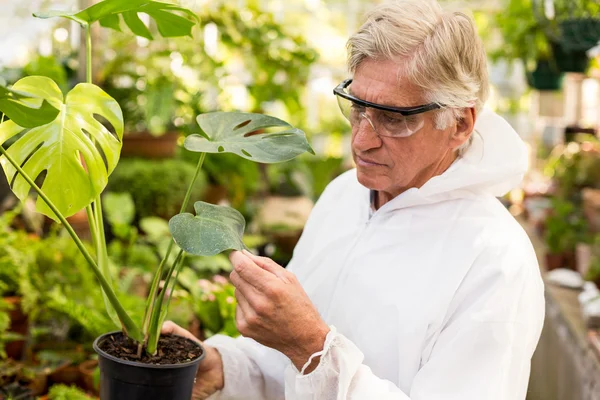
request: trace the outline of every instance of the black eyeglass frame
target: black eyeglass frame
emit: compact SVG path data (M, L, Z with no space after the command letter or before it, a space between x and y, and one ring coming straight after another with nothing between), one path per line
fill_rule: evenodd
M433 103L412 107L394 107L373 103L360 99L349 94L343 91L352 83L353 79L346 79L333 90L334 95L336 95L353 102L361 106L367 107L390 112L398 113L404 116L407 116L419 114L429 111L443 108L443 106L437 103Z

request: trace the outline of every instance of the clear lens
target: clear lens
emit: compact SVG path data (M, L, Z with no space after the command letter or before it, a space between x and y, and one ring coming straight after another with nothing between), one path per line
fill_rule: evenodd
M340 96L336 96L340 108L343 114L349 121L352 126L359 125L363 117L368 119L378 135L390 137L408 137L415 133L423 127L424 123L424 114L419 114L408 116L404 116L398 113L390 112L362 106Z

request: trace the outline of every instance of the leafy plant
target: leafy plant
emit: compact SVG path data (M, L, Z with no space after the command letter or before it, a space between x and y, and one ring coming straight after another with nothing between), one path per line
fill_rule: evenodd
M107 190L119 193L128 193L132 196L137 219L152 216L159 216L163 218L168 218L177 212L181 207L185 198L187 183L194 178L195 167L184 161L175 159L159 160L131 159L124 159L119 164L109 179ZM196 179L191 196L196 199L201 197L206 187L205 174L201 171Z
M134 34L148 38L153 37L137 15L140 11L148 14L155 20L162 37L189 35L193 24L188 18L191 13L180 7L154 1L132 0L106 0L78 13L50 12L35 15L39 17L66 17L79 23L85 28L87 45L86 82L77 85L63 98L55 82L45 77L25 77L8 90L24 90L49 103L59 111L55 119L42 125L26 128L13 119L0 124L0 138L2 143L18 133L24 134L7 150L0 146L0 161L16 195L23 201L32 189L39 195L36 205L38 211L63 224L100 284L111 319L120 325L124 334L138 343L138 356L144 351L156 355L160 328L166 316L175 283L187 254L199 256L214 255L230 249L240 250L245 247L241 239L245 224L243 217L235 209L198 202L193 205L197 215L185 213L196 181L207 153L229 152L253 161L267 163L287 161L311 149L303 132L276 118L258 114L228 113L218 112L199 115L196 119L201 129L200 133L188 136L184 144L187 150L201 153L196 170L186 193L180 212L169 221L169 228L173 237L154 275L141 324L134 320L115 291L105 237L101 193L118 162L123 132L122 112L117 102L92 83L90 25L96 21L113 29L119 29L121 18ZM82 242L66 219L82 208L86 208L95 251L91 252ZM45 170L46 174L40 187L34 182ZM175 242L180 248L172 262L170 256L175 249ZM25 109L33 115L40 110Z
M592 239L590 244L591 246L591 254L590 265L586 275L585 279L590 281L594 281L600 278L600 234L596 234Z
M547 218L545 222L546 231L545 232L545 241L551 253L556 254L572 251L575 249L575 245L579 242L584 242L587 230L585 221L580 212L573 203L559 198L552 198L552 212Z
M564 146L557 146L552 152L544 168L544 173L549 176L552 177L557 187L557 195L566 198L572 199L580 194L581 189L587 187L600 188L600 143L596 140L586 140L581 143L571 142Z
M60 384L58 385L53 385L50 389L48 395L48 400L90 400L95 399L88 395L80 389L74 386L69 386Z
M12 341L19 340L23 339L22 335L12 332L7 331L10 327L10 316L9 312L12 310L13 306L7 302L0 298L0 359L6 358L7 356L5 349L5 345Z
M199 318L204 337L209 337L215 334L224 334L233 337L240 336L235 324L235 311L236 307L235 292L235 287L225 278L217 274L210 280L202 278L192 269L187 269L182 272L178 278L179 284L188 291L191 297L194 313Z
M532 0L505 0L495 15L495 24L502 38L502 43L490 52L491 59L495 61L502 59L509 61L518 60L522 61L527 70L531 71L536 61L543 60L549 60L552 56L552 50L546 32L548 22L535 14L540 11Z

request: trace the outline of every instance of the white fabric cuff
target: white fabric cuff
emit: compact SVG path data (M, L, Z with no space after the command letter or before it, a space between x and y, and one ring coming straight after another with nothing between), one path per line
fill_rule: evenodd
M224 388L221 390L208 397L207 400L216 400L234 398L235 396L231 389L235 388L236 385L228 384L228 382L236 382L239 378L239 370L235 355L236 351L235 343L235 339L224 335L215 335L204 341L205 344L214 348L220 353L223 362L224 378Z
M315 354L310 358L320 355L319 365L312 371L304 376L292 363L285 369L285 393L286 399L295 400L331 399L344 398L336 395L340 386L350 386L350 382L364 359L362 352L350 341L342 335L338 333L334 326L330 326L330 331L326 338L323 350Z

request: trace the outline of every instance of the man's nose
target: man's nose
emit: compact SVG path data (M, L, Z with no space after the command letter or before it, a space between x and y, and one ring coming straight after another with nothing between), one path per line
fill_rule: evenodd
M375 128L375 126L372 121L367 114L361 112L360 119L357 125L355 125L354 130L353 144L356 150L362 151L366 151L371 149L376 148L381 146L381 140L377 134Z

